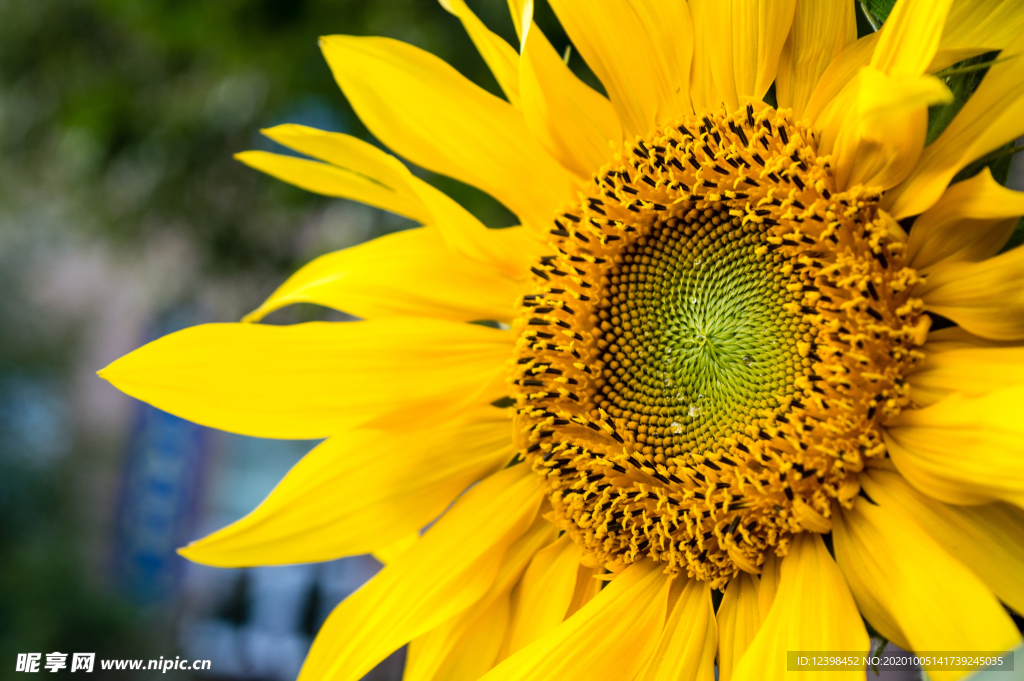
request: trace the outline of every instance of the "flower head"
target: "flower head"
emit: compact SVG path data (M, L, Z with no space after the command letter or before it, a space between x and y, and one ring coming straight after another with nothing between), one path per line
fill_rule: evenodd
M911 290L920 277L904 263L904 245L878 207L880 192L860 187L840 192L817 148L814 132L767 107L750 105L730 114L727 108L688 117L635 146L622 160L600 171L590 196L555 220L555 254L535 266L539 289L523 298L516 374L517 428L527 430L527 456L551 484L554 513L562 525L600 564L621 566L647 556L720 588L741 571L757 574L768 549L783 551L794 532L830 532L833 503L850 504L859 489L858 476L870 459L886 456L881 425L911 403L906 378L920 359L929 321Z
M374 550L389 563L379 576L337 608L312 649L302 678L357 679L389 653L411 640L407 679L712 679L782 678L788 650L868 651L866 626L909 650L1007 650L1022 640L1006 608L1023 613L1024 431L1015 408L1024 396L1024 301L1016 284L1024 268L1024 250L1001 252L1024 209L1024 197L1001 186L987 169L961 180L963 168L1024 133L1023 7L1015 2L900 0L881 30L856 41L853 1L552 0L557 15L609 97L579 81L532 21L532 4L509 0L520 40L518 52L483 26L462 0L442 0L462 21L506 95L506 102L472 85L438 59L402 43L377 38L325 37L322 48L345 94L373 134L409 161L484 189L516 212L523 226L491 231L389 154L349 136L284 125L266 134L318 161L247 151L242 161L309 190L364 201L427 225L319 259L298 272L242 324L198 326L159 340L114 363L103 375L130 394L202 423L257 436L330 438L307 456L252 515L182 550L187 557L220 566L321 560ZM364 322L271 327L250 323L293 302L314 302L357 314ZM1001 51L966 103L955 99L939 74L960 60ZM951 122L930 141L928 110L937 105L961 107Z

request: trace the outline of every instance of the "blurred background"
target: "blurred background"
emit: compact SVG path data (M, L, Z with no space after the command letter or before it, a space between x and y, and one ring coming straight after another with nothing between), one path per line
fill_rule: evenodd
M0 663L4 678L19 652L96 652L98 658L205 658L214 661L209 679L293 680L314 634L332 607L380 568L371 556L320 564L227 571L192 565L174 555L174 549L251 511L314 442L269 441L209 431L135 402L94 376L99 368L150 339L194 323L239 320L303 263L321 254L411 226L407 220L359 204L309 194L243 167L231 154L251 148L287 152L259 135L259 129L289 121L370 138L336 86L317 48L317 36L335 33L391 36L434 52L492 93L500 91L457 21L433 0L0 0L0 320ZM508 226L514 219L504 207L470 187L418 170L491 226ZM491 28L515 43L505 0L475 0L471 5ZM302 305L273 314L266 323L345 318L340 313ZM543 2L537 19L558 50L569 43ZM401 652L367 677L379 681L401 678ZM106 674L121 679L152 676L122 671ZM1019 166L1010 184L1024 185Z
M317 37L334 33L391 36L435 52L483 87L500 92L457 20L430 0L0 0L0 388L0 677L7 679L19 652L96 652L98 658L209 658L214 678L294 680L315 631L332 608L380 567L370 556L324 564L224 571L192 565L174 555L174 549L240 517L254 508L314 442L262 441L203 429L133 401L94 376L98 369L148 340L185 326L206 321L234 321L258 305L287 276L315 256L413 225L405 219L355 203L313 195L249 170L231 156L248 148L288 152L258 134L262 128L290 121L370 138L336 86L318 48ZM512 224L513 216L488 196L456 182L422 172L493 227ZM484 20L514 41L514 28L503 0L474 3ZM341 314L308 306L277 312L267 323L343 318ZM401 677L400 654L369 676L381 680Z

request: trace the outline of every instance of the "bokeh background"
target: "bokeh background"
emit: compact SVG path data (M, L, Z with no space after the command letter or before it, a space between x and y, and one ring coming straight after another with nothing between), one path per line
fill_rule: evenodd
M219 570L189 565L173 549L249 512L314 443L250 439L202 429L128 399L94 376L99 368L150 339L196 322L236 320L259 303L291 272L315 256L412 225L405 219L347 201L312 195L251 171L231 157L246 148L285 151L259 135L259 129L288 121L369 137L339 91L317 47L317 36L335 33L392 36L439 54L475 81L497 93L497 87L455 19L430 0L0 0L0 566L0 678L9 678L18 652L96 652L100 658L209 658L214 676L236 679L294 679L314 633L333 606L379 568L370 556L324 564L243 570ZM510 213L482 193L424 173L493 226L512 224ZM267 323L343 318L337 313L310 307L277 312ZM511 37L513 27L503 2L480 3L480 15ZM370 675L376 680L400 678L400 655ZM134 674L121 670L108 675L125 680Z
M250 148L292 153L261 136L259 129L290 121L372 139L343 98L318 50L317 37L337 33L390 36L434 52L492 93L501 92L456 19L431 0L0 0L0 579L0 679L11 675L19 652L96 652L98 658L211 658L213 678L294 680L312 637L332 607L380 568L368 555L325 564L221 571L188 564L173 549L240 517L256 506L291 466L316 443L251 439L200 428L126 398L94 375L97 370L146 341L193 323L239 320L291 273L316 256L413 225L404 218L340 199L312 195L250 170L231 157ZM415 169L493 227L512 225L515 219L505 208L474 188ZM514 30L504 0L482 0L473 6L488 24L514 42ZM266 323L346 318L343 314L307 305L276 312ZM401 678L401 652L369 675L378 681ZM568 44L546 6L540 16L555 44ZM124 679L151 677L120 670L106 675Z
M238 320L302 264L321 254L413 225L403 218L344 200L315 196L249 170L231 157L247 148L287 152L259 135L259 129L288 121L371 138L336 87L317 47L317 36L335 33L394 36L437 54L496 95L498 87L454 17L430 0L0 0L0 671L6 679L18 652L95 652L99 658L211 658L213 679L293 680L315 632L332 607L379 569L372 557L355 557L324 564L222 571L188 564L173 549L246 514L314 443L250 439L198 427L128 399L94 376L97 369L148 340L193 323ZM504 207L470 187L416 169L491 226L508 226L515 219ZM515 43L505 0L476 0L470 3L489 26ZM299 305L273 314L266 323L345 318L341 313ZM569 44L545 3L539 3L538 21L559 50ZM381 681L401 678L401 652L367 677ZM1011 171L1011 184L1024 189L1024 168ZM106 676L126 679L152 677L120 670ZM570 65L596 85L579 58ZM187 672L169 672L169 678L193 678Z

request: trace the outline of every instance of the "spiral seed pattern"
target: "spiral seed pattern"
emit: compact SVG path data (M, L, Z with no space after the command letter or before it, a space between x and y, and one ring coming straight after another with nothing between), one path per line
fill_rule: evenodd
M550 254L533 267L537 289L521 299L513 390L520 452L549 486L552 516L584 550L588 563L616 569L645 556L720 588L741 570L757 574L769 550L784 556L793 533L830 531L835 504L850 506L859 491L857 474L869 460L887 455L878 425L910 403L904 375L919 361L929 321L908 291L919 278L902 260L906 234L878 208L879 192L861 186L837 192L827 157L818 156L815 132L766 105L689 117L640 140L597 174L585 196L554 219Z
M798 364L794 344L799 322L783 309L792 296L785 288L786 278L757 248L767 245L765 234L751 223L721 215L721 204L702 211L693 209L681 217L654 224L651 232L618 255L609 273L608 296L596 305L600 324L594 335L609 345L601 356L602 372L611 374L595 381L597 405L636 433L644 455L677 456L711 442L779 404L780 398L791 393Z

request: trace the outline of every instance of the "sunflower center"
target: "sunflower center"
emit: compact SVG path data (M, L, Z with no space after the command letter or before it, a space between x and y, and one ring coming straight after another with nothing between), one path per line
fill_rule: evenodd
M692 450L694 444L727 434L778 403L781 397L792 392L798 357L794 344L797 326L783 308L792 298L781 270L757 249L768 244L764 235L752 222L744 225L741 218L729 216L720 203L700 211L692 209L680 217L654 222L649 232L616 255L608 276L607 295L596 305L605 352L601 355L602 373L608 376L595 382L595 403L614 418L624 419L648 454L675 456Z
M815 133L769 107L691 117L657 131L599 171L587 196L557 217L551 231L553 253L535 266L537 290L522 299L514 393L522 452L549 486L554 517L595 563L615 568L647 556L720 587L740 570L757 573L769 549L783 556L794 532L829 532L834 504L851 504L859 489L856 475L870 459L886 455L879 424L909 403L904 375L922 356L918 348L928 330L920 301L908 297L917 273L903 265L903 231L877 208L878 192L861 186L837 193L827 157L818 157Z

